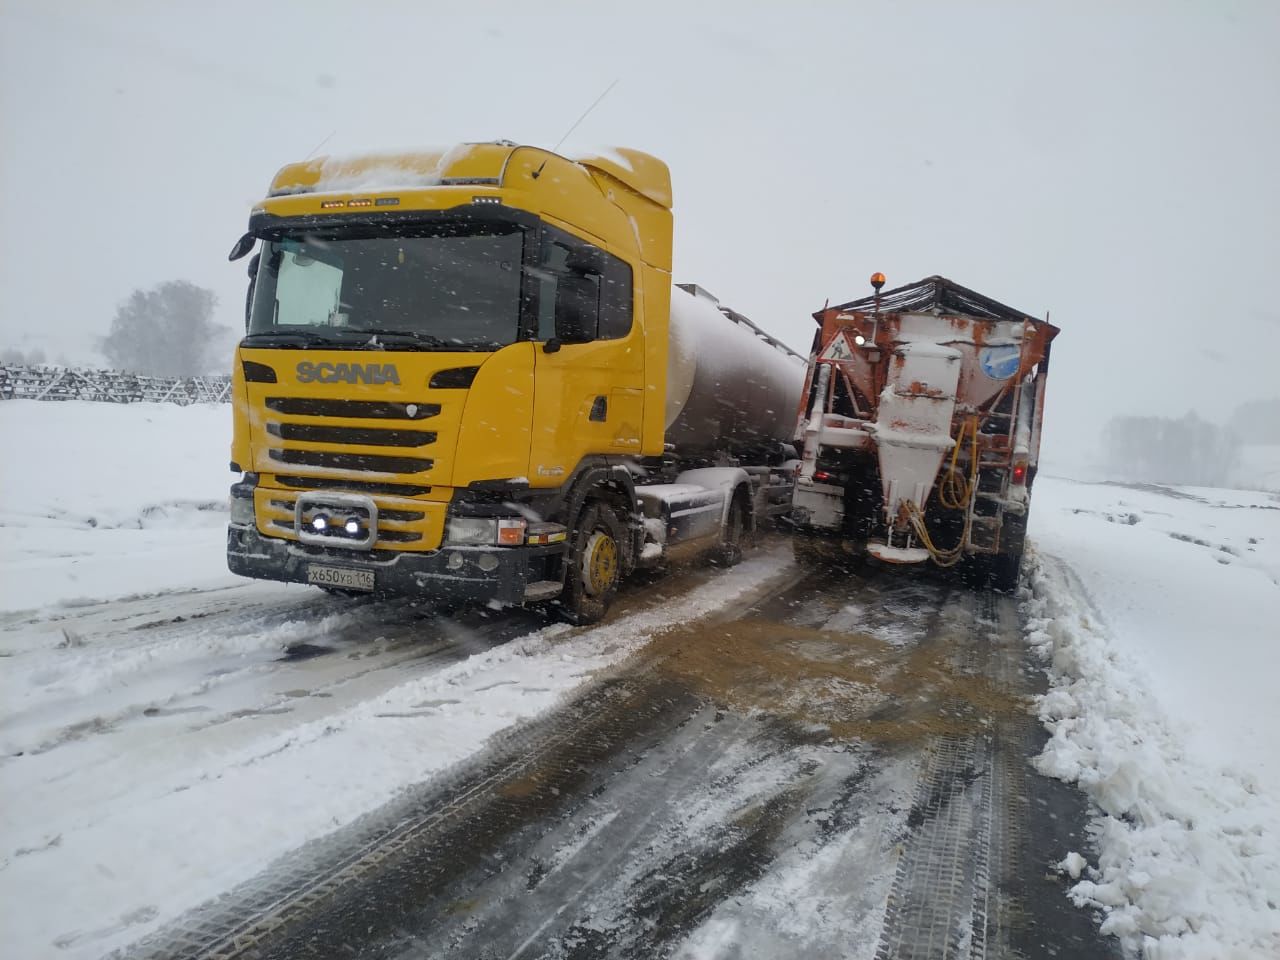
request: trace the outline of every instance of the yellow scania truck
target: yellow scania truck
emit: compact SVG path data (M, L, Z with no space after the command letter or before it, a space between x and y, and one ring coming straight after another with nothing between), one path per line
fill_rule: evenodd
M574 160L534 147L496 141L418 153L315 160L281 168L230 259L251 255L245 333L234 363L232 470L243 475L233 486L227 557L232 571L245 576L313 584L335 591L364 591L505 604L552 602L573 622L601 618L622 579L636 568L704 550L732 564L756 523L788 509L795 453L790 444L806 369L803 359L698 287L671 285L672 199L668 168L657 158L626 148Z

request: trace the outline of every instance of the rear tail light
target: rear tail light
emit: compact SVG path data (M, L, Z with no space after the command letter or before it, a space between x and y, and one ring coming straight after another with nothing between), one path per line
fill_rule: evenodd
M1018 462L1013 465L1012 472L1012 483L1021 485L1025 483L1027 472L1027 462Z
M828 483L836 480L836 476L826 471L818 470L813 473L813 481L821 483Z

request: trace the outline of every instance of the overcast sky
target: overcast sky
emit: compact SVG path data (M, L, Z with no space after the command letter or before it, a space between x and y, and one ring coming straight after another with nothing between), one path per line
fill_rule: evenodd
M574 133L564 150L618 143L652 152L671 164L676 200L676 280L697 282L803 351L811 340L814 309L868 293L867 276L881 269L892 287L938 273L1063 327L1054 355L1045 446L1056 458L1086 452L1107 417L1116 412L1224 417L1241 401L1280 394L1275 356L1280 347L1280 2L1029 3L564 3L541 0L454 3L0 2L0 346L43 346L53 358L94 362L94 341L131 290L182 277L217 291L223 324L242 325L244 266L225 257L275 170L318 149L320 154L503 138L550 147L610 83L618 85Z

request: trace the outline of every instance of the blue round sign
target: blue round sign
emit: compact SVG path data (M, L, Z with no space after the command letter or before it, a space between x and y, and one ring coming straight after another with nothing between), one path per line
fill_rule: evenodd
M994 380L1004 380L1010 378L1018 371L1021 355L1020 347L1014 345L986 347L982 349L979 355L980 366L985 375Z

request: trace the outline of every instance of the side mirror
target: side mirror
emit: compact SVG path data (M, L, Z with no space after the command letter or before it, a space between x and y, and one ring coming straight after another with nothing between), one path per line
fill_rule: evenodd
M258 239L252 234L246 233L236 242L228 256L229 261L233 262L247 255L253 248Z
M556 339L564 343L582 343L594 341L598 327L600 290L598 277L571 274L559 276L556 289L555 322Z

